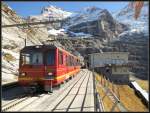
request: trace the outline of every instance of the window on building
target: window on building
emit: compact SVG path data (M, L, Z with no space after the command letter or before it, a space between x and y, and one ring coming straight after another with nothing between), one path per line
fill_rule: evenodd
M115 66L114 68L114 72L117 72L117 68Z

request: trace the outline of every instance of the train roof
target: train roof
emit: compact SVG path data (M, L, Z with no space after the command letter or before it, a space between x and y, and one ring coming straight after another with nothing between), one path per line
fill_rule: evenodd
M37 49L43 49L41 50L48 49L53 49L58 48L54 45L34 45L32 46L25 46L22 50L21 48L21 52L23 52Z
M74 55L62 48L54 45L35 45L31 46L25 46L22 50L21 48L21 52L23 52L35 50L37 49L42 51L50 49L54 49L58 48L58 49L67 53L72 56L78 58L76 59L80 59L78 57Z

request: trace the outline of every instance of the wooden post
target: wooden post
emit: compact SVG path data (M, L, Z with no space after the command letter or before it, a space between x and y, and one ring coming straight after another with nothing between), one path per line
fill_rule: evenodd
M120 101L120 95L119 90L119 86L117 86L118 97Z
M104 86L104 75L102 81L102 86Z
M25 48L26 46L26 37L24 41L25 41Z
M112 90L114 93L114 83L112 81Z

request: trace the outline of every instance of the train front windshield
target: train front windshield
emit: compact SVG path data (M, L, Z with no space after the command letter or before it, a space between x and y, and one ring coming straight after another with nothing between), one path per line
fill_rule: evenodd
M45 53L39 52L22 53L21 54L21 65L44 65L42 64L50 65L54 65L55 63L55 51L53 50L51 50Z
M22 65L28 64L33 65L42 65L43 63L43 53L39 52L33 52L31 53L23 53L21 54L22 60Z

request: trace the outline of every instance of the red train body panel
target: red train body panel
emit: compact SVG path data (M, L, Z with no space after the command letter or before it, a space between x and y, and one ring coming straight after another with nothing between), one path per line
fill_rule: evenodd
M19 84L23 86L38 85L43 86L46 91L50 91L49 90L51 86L55 86L63 82L70 77L74 75L80 71L80 63L79 58L71 54L63 49L59 48L55 46L49 45L39 45L37 46L28 46L22 49L20 53L19 75L18 80L19 78Z

